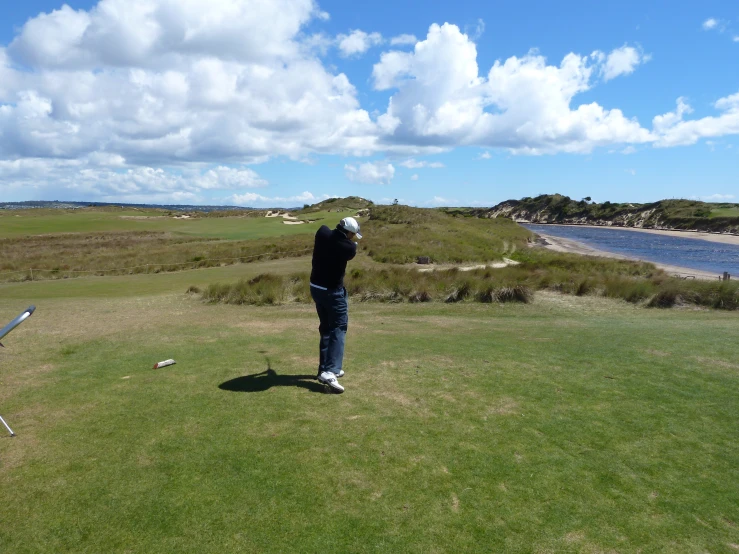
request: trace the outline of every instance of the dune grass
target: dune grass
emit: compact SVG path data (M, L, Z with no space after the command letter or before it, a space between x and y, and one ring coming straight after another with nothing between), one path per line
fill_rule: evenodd
M730 552L739 541L739 442L738 327L736 313L642 310L606 299L539 293L533 304L352 304L343 395L328 395L314 380L317 321L311 305L262 308L206 304L181 293L101 299L47 298L0 352L0 410L19 436L0 439L0 551L5 552L503 552ZM19 302L1 298L0 313L15 312ZM150 365L171 356L176 365L155 372Z
M730 203L713 203L703 202L693 199L667 199L647 204L615 203L608 201L601 203L592 202L588 199L577 200L558 194L543 194L534 198L528 197L518 200L509 200L490 208L458 208L449 210L461 215L487 217L500 215L542 223L589 223L602 225L607 222L615 226L702 231L736 234L739 230L739 205Z
M191 220L174 219L160 213L130 216L129 212L112 209L59 211L49 210L27 210L19 214L0 214L0 281L19 281L76 277L81 274L110 275L169 272L304 255L312 247L315 230L324 223L333 229L341 218L356 213L356 209L330 203L298 213L304 224L286 225L281 217L258 217L223 214L194 214ZM418 256L428 256L432 262L489 261L498 260L524 246L532 233L507 220L478 220L451 217L437 210L423 210L401 206L383 207L374 207L370 221L360 217L365 238L359 245L360 252L381 263L400 263L415 262Z
M343 215L326 211L314 212L302 225L285 225L281 217L266 218L263 211L258 217L235 215L229 213L193 214L194 220L181 220L163 216L159 210L152 215L135 216L144 219L121 219L129 216L127 211L97 208L88 210L26 210L19 214L0 214L0 247L0 282L71 278L85 274L104 275L119 275L181 271L304 255L312 246L314 233L321 224L336 225Z
M0 239L0 246L3 250L4 256L0 263L0 281L20 281L70 278L84 274L105 275L119 275L168 272L214 267L274 259L309 255L314 237L306 233L280 237L242 241L232 241L179 236L166 233L142 232L124 233L77 233L46 236L34 236L17 239Z
M369 220L362 227L363 236L362 247L373 258L380 262L402 264L416 262L418 257L425 256L435 263L489 262L512 254L525 246L532 233L508 219L483 219L454 217L439 210L414 208L399 205L395 206L376 206L371 211Z
M456 268L420 272L418 268L370 266L352 268L345 279L345 285L350 296L360 302L373 301L394 303L453 302L530 302L534 291L547 290L579 296L604 296L648 307L667 308L690 305L729 310L739 310L739 282L700 281L675 278L647 263L544 253L540 256L535 254L519 265L502 268L482 268L466 271ZM297 302L310 303L309 273L302 272L290 274L265 273L230 283L213 283L203 291L202 298L211 303L278 305Z
M394 268L390 269L354 269L345 283L350 296L360 302L412 303L437 302L453 303L467 301L487 303L496 302L530 302L534 293L528 286L511 283L503 285L495 281L489 271L462 272L454 270L420 273L414 270ZM254 277L233 283L217 283L209 285L202 293L202 298L208 303L247 304L260 306L312 302L309 286L309 273L285 275L264 273ZM195 285L191 290L196 293L201 291Z

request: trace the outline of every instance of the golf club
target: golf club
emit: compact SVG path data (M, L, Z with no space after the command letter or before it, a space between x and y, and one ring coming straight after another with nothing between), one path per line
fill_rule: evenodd
M4 327L0 332L0 340L2 339L12 331L19 325L34 313L36 307L32 305L26 310L21 314ZM0 347L3 347L2 343L0 343Z
M33 314L36 308L32 305L26 310L13 320L0 331L0 339L2 339ZM3 418L0 415L0 421L9 432L11 437L15 437L15 434ZM0 347L4 347L1 342Z
M9 432L11 437L15 437L16 435L2 417L3 416L0 416L0 420Z

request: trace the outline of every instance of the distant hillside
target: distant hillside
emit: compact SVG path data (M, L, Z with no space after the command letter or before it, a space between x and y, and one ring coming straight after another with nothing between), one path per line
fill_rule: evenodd
M91 208L112 208L116 207L125 208L154 209L158 209L174 211L197 212L229 211L238 210L254 210L257 208L251 208L231 206L207 205L182 205L170 204L166 205L156 204L136 204L70 201L56 201L34 201L12 202L0 202L0 210L4 209L11 210L40 209L68 209Z
M305 205L303 209L296 211L290 209L291 213L295 213L306 214L318 212L339 212L349 210L365 210L374 206L373 202L360 197L352 196L344 198L331 198L312 205Z
M468 210L469 215L492 218L503 217L522 222L553 224L579 224L677 230L691 230L735 234L739 234L739 204L723 203L710 203L688 200L664 200L647 204L621 203L596 203L587 198L578 201L562 195L555 194L502 202L490 209Z

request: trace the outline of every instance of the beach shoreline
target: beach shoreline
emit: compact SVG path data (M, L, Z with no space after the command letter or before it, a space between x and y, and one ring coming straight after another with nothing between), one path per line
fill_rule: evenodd
M585 244L574 240L558 237L537 232L538 236L545 240L543 246L550 250L558 252L571 253L588 256L594 256L626 260L647 262L652 264L670 274L682 278L694 278L704 280L717 280L719 275L714 273L695 269L654 262L650 260L644 260L594 248Z
M624 230L638 232L700 240L725 244L739 245L739 235L715 233L685 230L672 230L650 229L621 226L566 224L557 224L535 223L524 221L518 221L519 224L539 225L546 226L575 227Z

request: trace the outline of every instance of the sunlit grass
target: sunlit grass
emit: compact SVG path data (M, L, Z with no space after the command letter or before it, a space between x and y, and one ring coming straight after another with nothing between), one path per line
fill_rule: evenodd
M739 206L734 206L730 207L711 208L711 212L709 217L713 218L717 217L738 218L739 216Z
M532 304L351 304L344 396L328 395L314 380L318 322L311 305L262 308L206 304L180 293L104 299L47 298L0 352L1 412L19 436L0 439L1 548L2 552L317 552L580 552L727 552L737 543L739 391L736 378L739 339L736 313L644 310L605 299L540 293ZM152 363L172 357L178 364L155 372ZM1 299L0 312L15 312L17 302Z
M113 210L38 211L27 210L19 214L1 214L0 223L0 248L3 254L0 264L0 281L21 281L35 279L65 279L89 272L96 275L112 275L169 272L304 255L313 245L313 237L320 224L334 228L343 217L356 214L356 210L339 206L324 211L300 213L296 216L301 224L278 217L212 214L182 221L160 213L132 217ZM524 247L531 232L507 220L455 218L436 210L424 210L398 206L394 207L376 207L377 213L371 221L359 216L365 238L358 244L359 251L382 263L414 263L419 256L427 256L434 262L487 261L498 260Z

